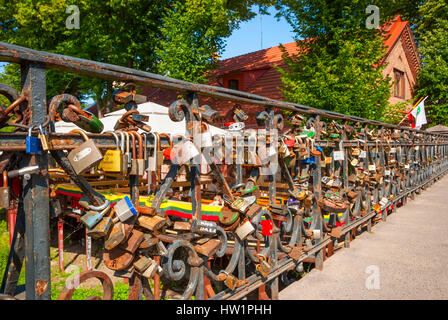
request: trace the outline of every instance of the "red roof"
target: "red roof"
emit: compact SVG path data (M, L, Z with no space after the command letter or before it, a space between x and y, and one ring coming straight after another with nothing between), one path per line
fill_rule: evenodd
M234 57L220 61L218 69L212 73L212 74L221 76L241 71L250 71L260 69L268 68L274 65L283 64L282 57L283 52L280 50L279 46L269 48ZM384 45L387 49L386 54L390 51L393 46L398 39L408 23L408 21L403 21L399 15L390 22L387 23L381 28L384 33ZM289 55L298 53L296 41L294 41L283 45Z
M241 90L247 92L279 100L283 100L281 89L282 84L281 75L273 66L285 68L286 66L283 61L282 56L283 52L278 46L273 47L238 56L220 61L218 69L210 73L210 79L209 84L216 86L224 86L223 77L231 77L236 74L242 75L240 79ZM411 41L412 35L407 21L402 21L401 17L397 16L391 22L386 24L381 28L384 33L384 45L386 48L386 55L380 63L382 63L389 53L399 38L404 34L405 41L408 48L406 54L411 65L411 69L416 72L421 62L417 52L415 42ZM153 89L147 88L144 94L151 94L151 100L168 106L168 104L176 99L176 93L161 89ZM233 102L216 99L201 97L201 104L205 103L224 114L235 104ZM295 41L283 45L289 55L298 53L297 43ZM254 106L248 109L244 109L251 115L250 120L255 118L251 116L265 108ZM402 33L407 28L408 32Z

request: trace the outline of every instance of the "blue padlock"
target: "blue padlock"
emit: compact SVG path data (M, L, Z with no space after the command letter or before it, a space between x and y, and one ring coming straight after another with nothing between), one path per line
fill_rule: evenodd
M29 154L42 154L43 151L40 139L31 135L32 129L34 127L33 125L29 128L28 135L26 138L26 153Z

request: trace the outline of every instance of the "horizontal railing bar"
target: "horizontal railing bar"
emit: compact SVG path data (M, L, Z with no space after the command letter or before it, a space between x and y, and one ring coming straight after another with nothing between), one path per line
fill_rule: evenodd
M203 96L224 99L245 104L275 107L284 110L292 111L322 116L333 119L339 119L384 127L417 132L427 134L432 133L424 131L362 118L314 108L308 106L276 100L253 94L225 88L201 84L196 84L167 77L147 72L119 66L77 58L57 54L34 50L23 47L0 42L0 61L22 63L27 61L41 64L45 64L47 68L72 73L100 78L113 81L131 81L138 84L184 92L195 92Z

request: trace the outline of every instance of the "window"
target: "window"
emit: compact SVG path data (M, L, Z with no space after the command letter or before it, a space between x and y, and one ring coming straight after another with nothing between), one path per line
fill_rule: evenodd
M405 77L404 72L400 71L401 70L394 69L394 76L395 80L394 85L394 96L405 99Z
M239 80L237 79L232 79L228 80L228 88L231 89L235 90L239 90Z

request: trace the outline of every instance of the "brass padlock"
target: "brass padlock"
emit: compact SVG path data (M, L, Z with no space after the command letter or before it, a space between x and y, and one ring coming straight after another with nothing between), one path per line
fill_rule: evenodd
M76 174L81 174L84 172L97 165L103 158L102 154L93 141L94 140L89 140L88 136L81 130L75 129L69 132L72 133L80 133L86 141L78 147L74 149L68 154L67 158L72 166Z
M271 267L269 263L265 260L256 266L256 270L260 273L263 278L266 278L271 270Z
M116 143L116 145L117 149L107 150L102 161L98 164L98 169L102 170L106 172L121 172L122 170L122 152L119 147L119 140L117 135L113 132L108 132L110 133L114 136Z
M231 204L231 208L240 212L244 214L247 210L251 204L252 205L256 200L256 197L254 196L251 196L247 197L237 197Z

